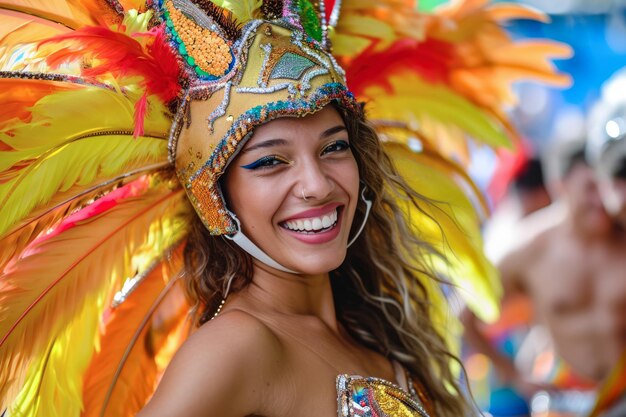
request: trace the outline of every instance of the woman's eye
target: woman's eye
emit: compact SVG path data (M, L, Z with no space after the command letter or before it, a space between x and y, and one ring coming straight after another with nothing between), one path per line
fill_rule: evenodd
M269 155L271 156L266 156L259 159L247 165L243 165L242 168L252 170L262 168L270 168L282 164L288 164L289 162L283 159L273 155Z
M345 150L350 149L350 144L346 141L342 140L338 140L338 141L333 142L328 145L323 149L322 154L345 151Z

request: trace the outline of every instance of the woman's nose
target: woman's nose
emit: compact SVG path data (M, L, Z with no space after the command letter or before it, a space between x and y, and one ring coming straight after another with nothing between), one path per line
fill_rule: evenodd
M328 174L323 164L317 161L307 161L300 166L301 170L298 174L298 184L294 186L294 194L299 198L307 199L311 198L317 200L321 200L327 197L334 189L334 183Z

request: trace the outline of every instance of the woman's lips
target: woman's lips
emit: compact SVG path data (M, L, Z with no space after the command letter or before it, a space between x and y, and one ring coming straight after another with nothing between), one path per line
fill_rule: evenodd
M283 223L290 221L303 219L308 218L318 217L329 214L331 212L335 209L344 205L335 201L334 203L330 203L324 206L319 208L311 209L298 213L287 218L280 222Z
M328 213L315 217L311 217L295 219L283 222L282 226L290 230L297 232L319 233L320 232L331 227L336 224L338 217L338 209L336 208Z
M280 223L281 228L287 232L288 234L305 243L314 244L326 243L336 238L341 228L342 210L343 206L337 204L334 204L318 209L309 210Z

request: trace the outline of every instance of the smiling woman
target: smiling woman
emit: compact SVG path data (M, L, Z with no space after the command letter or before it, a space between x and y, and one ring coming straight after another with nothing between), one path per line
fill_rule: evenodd
M282 117L258 126L230 162L219 183L230 216L236 216L241 232L266 258L228 241L210 236L199 220L190 220L196 224L185 248L188 275L187 286L198 310L200 329L174 359L144 416L170 415L184 409L188 412L210 409L220 415L331 415L342 400L352 409L350 389L371 391L374 396L358 407L381 407L373 402L391 400L386 390L398 390L404 395L395 406L412 415L434 407L418 405L427 398L441 396L442 409L463 407L463 397L452 395L423 364L439 360L446 378L454 385L453 377L446 371L447 349L430 322L426 291L414 276L424 266L404 258L401 254L424 252L425 244L412 236L401 211L394 203L393 193L400 193L410 200L419 198L396 174L374 131L363 120L361 114L332 103L300 118ZM328 382L343 375L376 377L393 385L372 378L330 396ZM403 307L401 297L414 295L414 302ZM216 339L226 341L218 346L211 347ZM373 206L369 220L367 202ZM228 374L229 381L214 376ZM192 387L180 383L181 378L189 382ZM200 373L190 373L190 365Z
M0 29L0 97L9 104L0 111L0 408L8 416L220 416L461 417L471 410L460 384L448 342L451 332L440 284L442 274L476 290L480 307L493 305L493 270L481 253L476 214L461 188L471 189L471 182L446 149L466 150L464 132L492 144L504 143L507 123L497 103L510 96L501 80L518 79L524 63L495 22L506 16L541 17L511 5L486 9L481 1L461 2L431 17L418 14L412 2L275 0L261 1L182 0L128 1L61 0L0 7L3 25ZM337 57L348 66L352 88L374 105L367 109L388 120L377 120L380 137L347 85L344 71L331 51L331 42ZM483 57L484 23L500 53ZM553 78L549 64L532 62L526 72ZM420 143L422 153L411 152L401 140ZM497 78L474 74L495 67ZM529 55L543 58L557 47ZM436 204L415 191L425 189ZM348 14L342 27L339 10ZM477 90L493 96L475 98ZM513 55L513 62L495 62Z
M396 415L463 415L469 408L450 370L448 348L431 321L428 292L420 283L429 270L420 255L435 251L414 236L403 212L393 199L398 197L418 208L419 196L397 175L374 130L365 121L361 108L346 87L343 72L327 51L294 25L280 19L276 21L251 21L244 29L235 57L241 60L224 84L199 83L188 91L188 99L175 115L170 150L178 175L198 215L188 220L194 225L185 246L185 281L199 327L174 357L152 399L140 413L141 417L197 415L242 416Z
M236 213L246 234L280 264L289 269L308 274L326 273L339 267L345 257L350 229L359 197L359 174L355 158L351 150L347 131L339 114L333 107L327 107L319 112L300 119L287 118L277 119L258 128L229 168L224 182L228 206L232 212Z
M387 415L423 415L436 412L440 415L461 415L467 405L448 368L449 352L432 324L427 291L419 283L428 266L416 260L432 248L414 236L401 209L394 201L399 196L417 206L421 198L398 176L373 129L358 114L332 103L304 116L278 118L257 127L232 159L218 184L230 216L236 216L239 230L262 253L261 257L247 246L208 235L198 219L186 247L187 287L198 310L199 329L175 357L160 386L141 416L176 415L177 410L201 414L201 410L213 409L216 415L332 415L339 405L340 416L364 415L355 410L386 410ZM331 395L329 381L336 379L338 392ZM456 391L456 395L436 378L444 378ZM226 341L218 347L214 340Z

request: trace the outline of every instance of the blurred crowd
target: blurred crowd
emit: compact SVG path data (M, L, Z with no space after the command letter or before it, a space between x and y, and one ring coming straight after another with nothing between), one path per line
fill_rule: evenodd
M484 229L485 250L500 272L503 288L502 313L498 323L482 324L468 309L461 314L465 329L464 361L473 392L481 410L494 416L559 416L563 417L596 416L611 417L626 416L626 68L618 71L602 85L600 97L586 111L584 125L572 125L570 134L554 138L540 148L530 142L518 145L516 150L499 158L501 166L495 170L493 177L500 192L495 194L494 211Z

